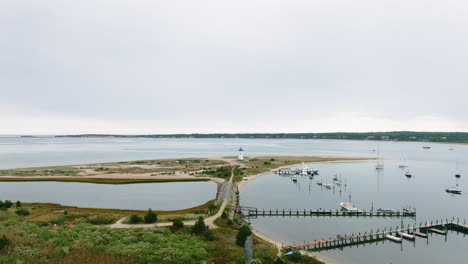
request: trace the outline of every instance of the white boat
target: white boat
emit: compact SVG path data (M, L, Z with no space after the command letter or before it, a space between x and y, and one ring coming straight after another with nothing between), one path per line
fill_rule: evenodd
M332 187L332 184L326 183L321 184L326 188L329 189Z
M457 188L459 187L449 187L451 188L447 188L446 191L446 192L456 194L460 194L463 192L459 189Z
M322 185L323 184L322 181L317 181L317 183L316 181L317 185Z
M400 162L398 166L400 168L404 168L408 167L408 166L407 162L402 159L400 159Z
M293 182L297 182L297 177L295 174L292 178Z
M386 212L395 212L396 210L392 208L380 208L378 209L377 210L377 211Z
M351 212L359 212L359 209L354 207L351 203L347 202L341 202L340 205L341 206L343 210Z
M393 241L398 242L402 242L402 238L401 237L397 237L392 235L387 234L385 237L386 238Z
M462 177L461 176L460 172L457 170L455 173L455 177L458 178Z
M410 172L408 171L406 171L405 176L409 178L413 177L412 176Z
M337 185L341 185L341 180L336 179L335 181L334 179L334 183Z
M384 169L384 164L380 156L380 149L378 145L377 155L377 159L378 159L377 163L375 167L376 170L380 170Z
M398 235L404 238L408 239L413 240L415 239L415 235L413 235L403 232L398 232Z

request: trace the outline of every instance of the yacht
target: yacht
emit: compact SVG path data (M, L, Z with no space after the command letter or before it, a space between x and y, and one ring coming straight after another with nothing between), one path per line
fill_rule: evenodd
M384 169L384 166L383 161L380 156L380 149L378 145L377 154L377 160L378 160L375 168L376 170L380 170Z
M329 189L332 187L332 184L326 183L321 184L326 188Z
M340 205L341 206L343 210L351 212L358 212L359 210L359 209L354 207L351 203L347 202L341 202Z

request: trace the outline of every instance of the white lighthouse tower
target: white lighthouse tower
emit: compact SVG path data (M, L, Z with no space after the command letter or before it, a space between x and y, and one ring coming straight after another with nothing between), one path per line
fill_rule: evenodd
M244 158L242 146L241 148L240 146L239 153L237 160L240 161L244 161Z

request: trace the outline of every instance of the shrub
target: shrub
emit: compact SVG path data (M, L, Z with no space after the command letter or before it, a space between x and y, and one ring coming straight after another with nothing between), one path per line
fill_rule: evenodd
M4 250L9 247L9 246L11 243L9 239L4 235L1 237L0 238L0 250Z
M227 223L228 225L232 225L235 223L230 219L228 219Z
M157 219L157 214L152 211L150 208L144 217L144 222L147 223L156 223Z
M205 225L203 217L200 216L194 226L192 226L191 231L192 234L202 234L206 229L206 225Z
M274 264L287 264L287 262L281 258L279 257L277 257L273 263Z
M22 203L19 201L16 202L16 207L19 208L17 207L22 207Z
M227 213L224 211L223 210L222 216L221 214L222 219L227 219L228 217Z
M172 226L172 230L178 230L182 228L183 228L184 224L182 220L178 218L174 220Z
M296 251L295 252L288 256L286 257L290 260L294 262L298 262L302 260L302 256L300 252Z
M131 215L130 218L130 223L133 224L137 224L143 222L143 218L141 216L137 215L133 214L135 215Z
M206 240L211 241L212 241L216 240L216 236L215 238L213 231L212 233L212 230L208 229L207 228L203 234L203 236L204 236Z
M115 221L114 220L113 218L108 218L100 216L93 216L88 218L88 222L91 224L100 225L104 225L111 224Z
M236 244L239 246L244 247L247 237L251 235L252 233L249 227L250 226L244 225L239 229L237 236L236 234Z
M28 210L24 209L18 209L17 211L16 209L16 214L20 215L21 216L25 216L30 215L30 212Z
M12 207L13 203L9 200L7 200L4 202L0 200L0 210L6 211L7 209Z

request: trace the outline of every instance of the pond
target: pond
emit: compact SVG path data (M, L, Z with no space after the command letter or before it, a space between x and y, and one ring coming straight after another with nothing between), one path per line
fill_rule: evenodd
M125 209L146 210L150 208L154 210L176 210L194 207L205 203L210 200L215 199L217 188L217 184L211 181L195 181L193 182L142 183L128 184L101 184L70 182L0 182L0 200L7 200L27 202L52 203L56 203L64 205L91 208Z

